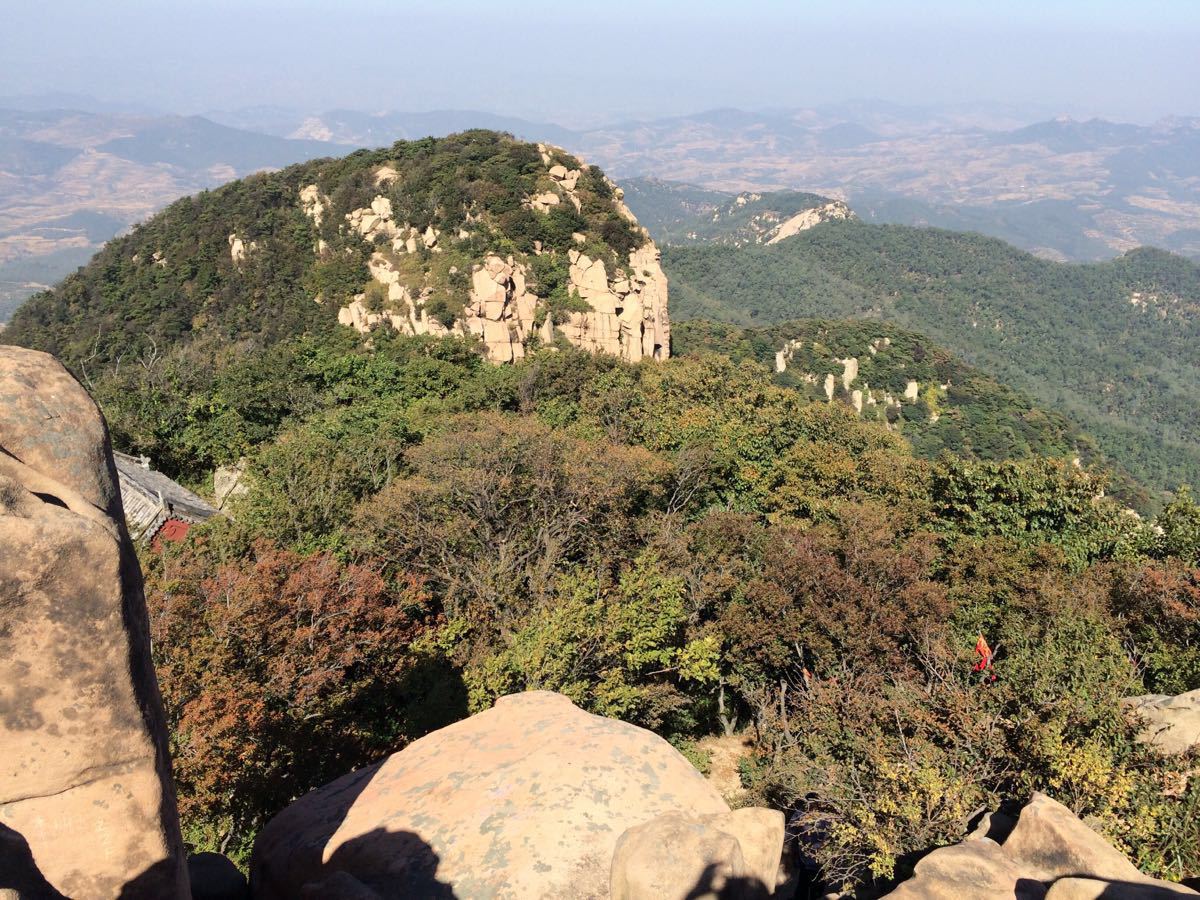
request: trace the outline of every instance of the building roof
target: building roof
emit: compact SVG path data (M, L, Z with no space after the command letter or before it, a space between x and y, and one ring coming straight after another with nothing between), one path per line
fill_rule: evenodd
M127 524L132 535L137 539L150 540L168 519L176 519L193 524L203 521L217 513L216 509L205 500L160 473L149 468L149 459L115 452L114 455Z

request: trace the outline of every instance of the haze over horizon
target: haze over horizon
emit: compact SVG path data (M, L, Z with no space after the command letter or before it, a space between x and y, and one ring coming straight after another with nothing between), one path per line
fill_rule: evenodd
M1159 0L1132 6L1111 0L965 4L935 0L784 3L754 0L733 7L715 1L554 5L538 0L497 6L470 0L433 9L414 3L348 0L332 13L316 0L135 1L101 7L81 0L26 6L5 0L0 45L0 95L65 94L93 95L111 103L189 114L267 105L314 112L335 108L389 110L473 109L587 128L623 119L687 114L720 107L751 109L814 107L865 97L906 105L1003 104L1033 119L1062 114L1147 123L1168 115L1200 115L1200 100L1192 87L1200 81L1200 5L1179 0Z

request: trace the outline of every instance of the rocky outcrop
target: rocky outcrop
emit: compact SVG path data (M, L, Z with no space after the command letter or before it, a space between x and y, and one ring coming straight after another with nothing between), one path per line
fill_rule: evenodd
M71 898L186 898L188 890L167 751L164 717L149 653L148 624L138 564L125 529L114 464L103 418L83 388L50 355L0 346L0 638L0 829L9 844L26 848L36 877ZM17 855L3 854L0 872Z
M648 851L644 832L628 836L620 865L613 853L626 831L671 813L683 817L685 831L695 826L700 838L686 851L679 849L677 872L686 872L715 840L717 858L741 857L738 871L774 878L782 839L782 820L769 811L731 813L721 797L677 751L645 729L582 712L563 696L545 691L502 697L494 708L435 732L377 764L344 777L294 802L263 829L254 848L251 877L255 898L339 897L576 898L608 898L611 871L634 875Z
M1113 900L1156 897L1197 896L1191 889L1145 876L1128 859L1065 807L1043 794L1035 793L1009 831L1002 822L989 821L962 843L933 851L916 864L913 877L885 896L894 900L992 900L996 898L1067 900L1102 897Z
M721 814L696 817L671 812L626 830L617 842L611 869L610 900L697 900L710 897L714 900L758 900L774 892L784 840L784 817L779 811L747 808Z
M854 217L849 207L843 201L832 201L821 206L801 211L786 219L773 229L765 243L770 246L825 222L846 220Z
M591 307L591 312L570 312L568 321L557 328L569 342L585 350L610 353L634 362L644 358L663 359L669 355L670 330L667 303L667 281L660 264L660 253L651 241L629 255L629 272L613 279L602 260L592 260L585 254L575 250L568 251L570 262L569 292L580 297Z
M367 206L347 213L345 227L374 245L386 244L386 250L373 252L368 264L372 281L382 289L382 302L360 293L338 311L338 322L364 333L387 325L407 335L474 335L481 339L488 360L501 364L522 358L533 337L549 345L559 335L580 349L613 354L629 361L667 358L670 348L667 280L660 263L661 254L643 229L644 245L631 251L612 273L603 259L594 259L579 249L569 249L567 294L584 302L590 309L567 311L556 324L531 286L526 261L510 255L489 254L471 266L469 293L452 319L430 315L427 308L434 285L406 283L400 272L402 256L424 251L438 253L471 234L443 235L429 226L424 231L395 219L391 200L380 194ZM583 172L554 162L552 148L539 144L546 173L542 183L549 188L524 199L535 213L546 214L564 202L582 208L577 186ZM313 184L300 191L300 208L319 226L330 203ZM619 189L613 189L615 210L636 226L636 220L624 204ZM385 178L381 168L375 177L381 187L395 178L394 170Z
M224 509L234 500L249 493L250 489L250 477L248 471L248 461L244 456L234 464L219 467L214 471L213 480L214 493L218 509Z
M891 430L893 426L888 410L899 410L904 403L914 404L919 400L921 384L914 380L908 380L901 396L897 397L885 390L874 389L860 375L860 359L854 356L814 361L814 354L819 352L819 342L795 339L785 342L775 355L775 369L778 374L788 371L799 358L814 363L832 362L841 366L840 376L828 371L822 380L813 371L800 371L800 379L823 390L826 400L832 402L840 389L841 395L861 417L867 407L877 407L869 413ZM891 338L876 338L866 348L871 356L877 356L892 346ZM938 394L944 394L950 385L943 385L938 388ZM935 410L931 415L931 421L937 421L938 414Z
M1143 726L1138 739L1168 754L1183 754L1200 744L1200 689L1176 695L1149 695L1127 698L1124 703L1126 709L1142 721Z
M253 241L248 241L239 236L235 233L231 233L227 238L230 249L231 260L236 268L241 269L248 258L251 252L257 249L257 243Z

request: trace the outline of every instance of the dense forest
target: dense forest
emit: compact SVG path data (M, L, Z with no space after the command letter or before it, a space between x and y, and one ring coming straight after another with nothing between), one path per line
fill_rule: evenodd
M462 340L375 336L370 347L351 332L284 341L265 354L242 347L210 388L225 410L179 438L172 453L185 462L198 448L233 443L249 454L251 491L183 544L144 558L156 661L172 728L172 752L189 843L244 853L260 824L295 796L515 690L560 690L588 709L654 728L705 766L693 742L705 734L744 730L756 748L741 772L752 799L775 806L818 836L812 859L830 885L867 886L905 875L915 852L962 838L972 810L1043 788L1095 822L1148 871L1178 877L1200 866L1196 781L1181 795L1162 792L1188 760L1159 757L1134 741L1119 698L1200 687L1200 508L1184 494L1148 524L1101 497L1102 482L1068 463L917 459L901 437L839 405L811 401L755 364L710 354L636 365L570 351L544 350L515 366L491 367ZM140 372L124 386L130 397L161 392L184 373ZM994 684L972 673L973 648L980 632L997 648ZM125 422L121 397L105 397L113 422Z
M979 304L980 333L1014 293L1062 307L1011 319L970 357L1016 364L1005 334L1051 335L1065 316L1091 335L1131 283L1157 292L1119 334L1129 347L1165 330L1155 372L1192 373L1180 343L1193 325L1194 272L1148 252L1097 269L1052 268L982 238L827 224L768 251L674 250L673 308L747 322L783 320L799 295L828 313L874 315L873 323L801 322L754 330L695 322L676 333L681 358L634 364L561 346L535 348L513 366L488 365L475 341L342 328L329 302L363 290L367 245L337 224L379 189L370 172L386 162L399 173L391 201L409 223L474 232L440 256L581 245L616 256L642 237L616 210L604 179L581 181L582 209L531 217L520 199L539 188L537 149L488 133L469 133L260 175L179 203L107 248L82 272L22 308L4 339L56 351L82 377L103 408L118 448L149 454L157 466L208 493L215 467L245 460L247 492L181 543L143 552L147 602L187 844L245 858L257 829L292 799L516 690L556 689L587 709L657 730L703 769L702 736L740 732L752 743L740 775L750 800L783 810L825 885L868 892L905 876L922 851L962 839L974 812L1044 789L1095 825L1146 871L1176 879L1200 872L1200 780L1184 778L1195 757L1163 757L1138 741L1122 697L1200 689L1200 505L1183 489L1145 520L1114 500L1100 471L1070 461L1088 446L1073 426L951 356L962 304ZM828 403L807 380L853 351L871 387L927 386L894 422L864 418L843 402ZM937 343L880 321L885 308L943 311ZM318 226L295 199L304 184L319 183L334 209ZM1063 338L1047 369L1112 358ZM980 634L996 649L993 672L972 671ZM796 341L791 370L772 371L780 341ZM241 265L229 254L231 232L257 244ZM1094 315L1081 310L1076 278L1084 276Z
M1102 264L1068 265L1044 261L996 240L970 234L848 221L823 224L769 248L673 247L664 251L664 266L672 280L672 311L676 319L699 317L760 326L802 317L879 319L920 332L973 365L1081 424L1108 456L1160 496L1184 483L1200 483L1200 419L1193 414L1200 390L1200 266L1164 252L1143 248Z

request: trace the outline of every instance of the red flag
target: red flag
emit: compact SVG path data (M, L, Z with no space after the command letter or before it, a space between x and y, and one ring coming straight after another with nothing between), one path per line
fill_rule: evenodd
M993 663L993 652L982 633L980 633L975 646L975 652L980 658L972 668L972 672L980 672L991 676L984 679L989 682L996 680L996 674L992 671Z

